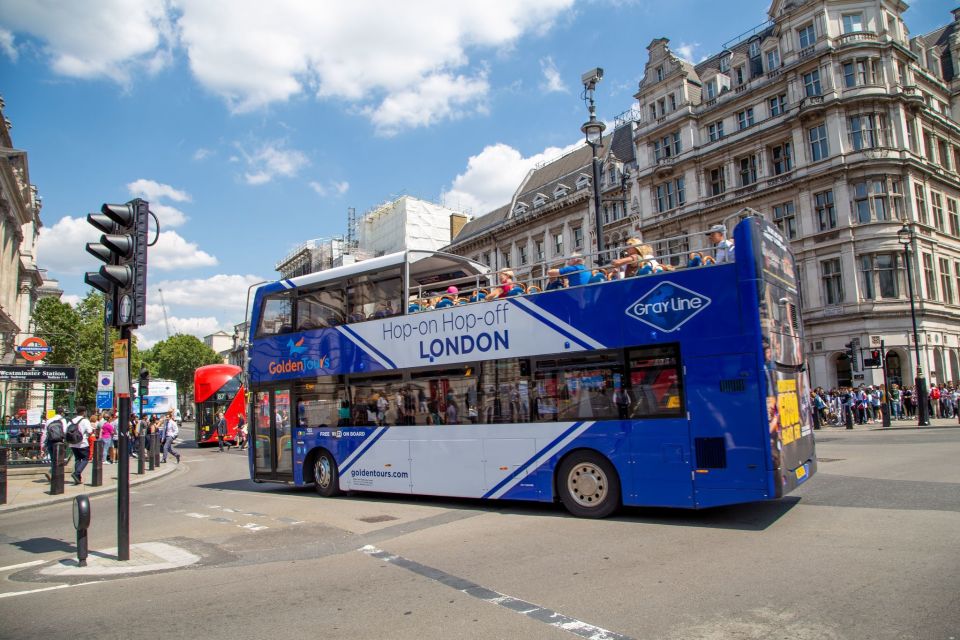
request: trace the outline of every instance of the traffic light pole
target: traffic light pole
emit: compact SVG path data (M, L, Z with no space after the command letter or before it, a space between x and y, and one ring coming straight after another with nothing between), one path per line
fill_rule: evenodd
M119 421L118 483L117 487L118 505L118 561L128 561L130 556L129 548L130 544L129 539L130 512L129 505L129 429L131 402L129 395L119 398ZM130 345L131 335L131 326L121 326L120 331L120 340L126 340ZM125 387L129 388L129 381L127 379ZM129 377L129 367L126 373Z

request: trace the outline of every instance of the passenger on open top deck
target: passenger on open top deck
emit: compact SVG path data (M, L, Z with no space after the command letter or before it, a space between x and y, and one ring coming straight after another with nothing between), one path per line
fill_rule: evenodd
M489 293L486 299L490 300L507 297L515 286L514 279L514 275L513 271L508 269L499 273L499 286L492 288Z
M566 278L569 286L577 286L587 284L590 279L590 272L585 269L583 257L577 253L573 253L569 258L566 265L558 269L552 269L548 271L548 276L553 276L558 275Z
M548 291L565 288L564 279L559 276L559 269L552 269L548 271L548 282L543 290ZM557 272L557 275L549 275L551 271Z
M734 244L732 240L726 238L726 227L722 224L715 224L707 232L708 239L712 243L715 261L719 264L730 262L734 262Z

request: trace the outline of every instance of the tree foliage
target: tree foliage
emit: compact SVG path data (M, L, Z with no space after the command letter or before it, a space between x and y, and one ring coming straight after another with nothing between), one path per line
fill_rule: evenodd
M92 291L74 307L55 298L43 298L36 304L33 314L36 335L44 339L54 349L44 360L45 364L73 366L77 367L76 401L78 405L95 406L98 372L104 368L104 295ZM141 362L135 336L131 342L131 372L137 371ZM60 391L55 394L55 402L59 404L66 400L64 392ZM119 338L118 332L111 328L110 345ZM108 370L113 368L112 352L108 358Z
M178 334L156 344L143 353L143 361L150 371L151 377L174 380L177 384L182 403L192 394L195 369L205 365L223 363L222 357L196 337L191 335Z

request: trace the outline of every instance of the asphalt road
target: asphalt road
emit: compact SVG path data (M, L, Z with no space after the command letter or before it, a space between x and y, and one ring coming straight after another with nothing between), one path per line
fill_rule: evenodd
M248 482L242 454L186 447L179 472L132 491L132 542L165 541L202 557L190 568L99 580L43 577L39 566L6 568L39 560L55 563L76 553L69 503L0 516L0 638L151 638L161 636L220 638L277 638L310 636L368 638L633 638L948 639L960 636L960 429L823 433L817 445L821 471L794 494L780 501L694 512L635 508L603 522L570 518L559 506L365 495L323 500L310 491ZM116 498L94 497L90 549L116 547Z

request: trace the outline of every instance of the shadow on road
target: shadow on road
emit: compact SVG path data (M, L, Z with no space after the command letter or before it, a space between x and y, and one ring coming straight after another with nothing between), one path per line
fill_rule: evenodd
M12 542L10 544L28 553L41 554L51 552L74 552L75 546L64 541L47 537L41 537Z

